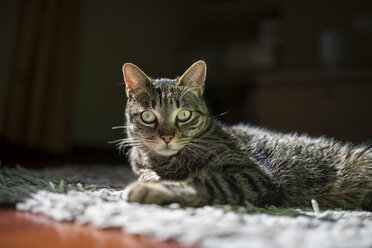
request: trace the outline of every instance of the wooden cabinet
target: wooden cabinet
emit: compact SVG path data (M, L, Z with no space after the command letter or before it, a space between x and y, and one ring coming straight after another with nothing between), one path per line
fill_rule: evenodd
M267 74L263 74L257 77L256 98L256 121L258 125L263 126L282 131L290 131L305 132L311 135L326 135L345 140L360 141L372 140L372 70L353 70L355 71L331 72L320 71L316 72L279 72Z

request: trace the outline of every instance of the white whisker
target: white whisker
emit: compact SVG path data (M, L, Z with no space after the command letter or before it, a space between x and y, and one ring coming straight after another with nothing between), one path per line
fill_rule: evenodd
M126 126L115 126L111 128L112 130L119 129L125 129L128 127Z

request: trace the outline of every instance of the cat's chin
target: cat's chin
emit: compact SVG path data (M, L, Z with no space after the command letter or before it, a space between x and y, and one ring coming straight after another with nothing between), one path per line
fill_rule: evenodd
M175 154L178 153L179 150L178 149L162 148L163 149L159 149L155 150L156 153L163 156L170 156Z

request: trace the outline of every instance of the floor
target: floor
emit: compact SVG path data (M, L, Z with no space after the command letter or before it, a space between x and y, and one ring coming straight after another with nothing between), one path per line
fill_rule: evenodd
M0 212L0 248L32 248L36 247L41 248L79 248L83 247L100 248L113 248L117 247L126 248L146 248L150 247L159 248L182 248L185 247L170 241L164 242L159 242L147 237L142 237L135 235L126 234L122 230L118 229L101 230L89 226L72 223L64 223L53 220L45 216L13 210L4 210Z

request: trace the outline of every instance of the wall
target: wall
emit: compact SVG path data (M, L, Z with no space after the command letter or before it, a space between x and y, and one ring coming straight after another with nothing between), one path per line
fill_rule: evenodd
M112 126L123 125L125 104L126 101L121 69L124 62L132 62L141 67L149 76L158 77L173 77L183 72L177 72L176 57L182 43L182 25L179 18L178 4L168 1L157 3L150 1L139 1L135 2L110 0L104 2L98 1L84 0L81 7L81 21L78 54L78 61L77 76L74 101L73 137L73 144L80 146L105 147L113 147L106 142L123 137L119 131L110 130ZM19 1L0 1L0 28L1 32L0 51L0 138L3 134L3 122L7 87L11 76L11 58L17 27L17 17L19 10Z
M284 40L282 54L282 67L284 70L289 69L313 69L319 66L317 50L317 40L321 31L325 29L336 29L340 30L344 33L345 45L345 57L344 68L351 68L369 67L372 63L372 56L369 54L372 41L372 32L364 33L358 32L355 23L357 14L372 14L372 6L369 0L351 1L306 1L283 1L282 10L282 18L284 30Z
M81 146L110 147L107 141L122 138L121 131L111 130L111 127L122 125L124 120L125 94L121 69L124 62L133 62L143 69L150 76L159 77L163 76L175 77L175 56L178 50L179 39L177 27L178 18L173 5L166 1L161 3L138 1L122 1L110 0L103 2L86 0L83 5L79 60L79 64L75 102L75 113L73 135L74 143ZM173 11L168 8L172 5Z
M13 51L13 47L17 23L18 11L18 0L12 1L0 1L0 28L1 32L0 47L0 138L4 132L3 128L4 120L4 116L6 96L6 92L10 78L11 74L10 67L11 69L11 61L12 63L11 55Z
M96 0L83 0L82 8L78 55L77 79L74 101L73 139L74 145L98 147L114 147L106 142L123 137L118 130L111 130L112 126L122 125L124 120L125 96L121 67L124 62L133 62L142 68L149 76L160 77L174 77L179 74L191 64L191 59L202 59L207 57L193 55L184 60L180 59L187 47L193 45L198 46L203 41L209 45L219 42L209 35L235 40L234 33L226 33L218 31L225 26L223 15L227 11L223 2L217 1L200 3L195 1L130 1L108 0L103 2ZM284 27L284 39L281 64L284 71L317 69L316 39L318 32L324 28L343 28L347 35L347 67L358 68L372 65L372 58L369 54L372 38L371 34L358 34L354 28L354 17L356 13L372 12L368 0L355 2L345 1L316 3L312 1L267 1L263 4L257 2L258 8L252 1L252 6L241 1L242 13L258 13L264 16L277 8ZM18 1L0 1L0 28L1 32L0 47L0 137L3 133L4 106L6 95L6 90L10 77L10 67L17 21ZM214 72L223 83L230 82L235 74L222 77L210 65L208 72L208 83L211 83ZM255 20L247 14L247 22L236 30L249 33L249 27L255 24ZM246 73L237 77L246 81L250 74ZM232 19L230 25L234 26L239 20ZM205 27L215 27L211 31ZM208 64L215 62L209 59ZM230 11L234 12L237 6Z

